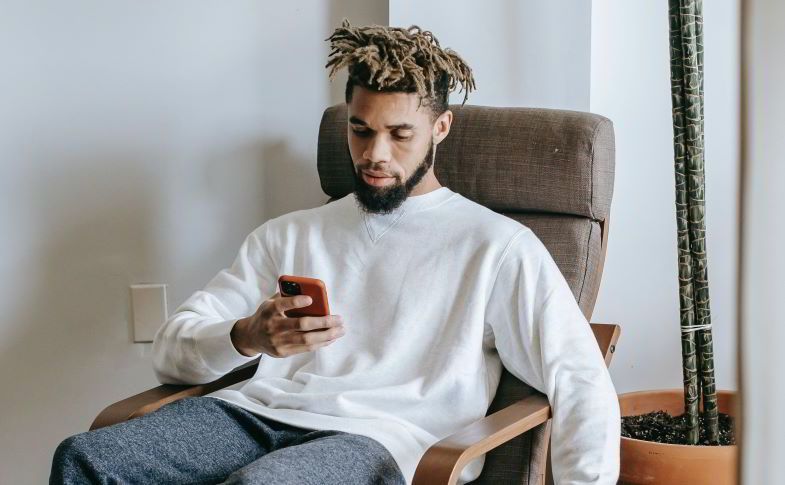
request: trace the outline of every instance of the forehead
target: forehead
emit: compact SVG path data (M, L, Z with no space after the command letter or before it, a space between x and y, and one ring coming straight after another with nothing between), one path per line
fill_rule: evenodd
M389 92L381 92L369 90L360 86L354 86L352 95L352 99L348 105L348 116L363 120L369 127L382 127L390 125L411 124L416 126L428 124L430 120L430 110L424 105L418 106L420 97L415 93Z

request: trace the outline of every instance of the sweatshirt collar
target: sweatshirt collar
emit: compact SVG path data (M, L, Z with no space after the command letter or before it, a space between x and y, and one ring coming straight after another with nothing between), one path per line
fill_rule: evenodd
M427 193L415 196L408 196L401 205L388 214L364 214L373 218L382 218L386 219L398 215L420 211L433 207L449 199L455 193L446 186L442 186Z
M399 208L409 213L433 207L448 199L453 193L448 187L443 186L427 193L415 196L411 196L407 197Z
M443 186L425 194L407 197L399 207L387 214L370 214L361 209L360 211L370 238L375 243L406 214L418 212L437 206L456 194L448 188Z

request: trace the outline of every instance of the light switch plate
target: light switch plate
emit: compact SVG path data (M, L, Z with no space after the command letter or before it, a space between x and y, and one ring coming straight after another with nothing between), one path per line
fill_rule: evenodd
M166 298L166 284L136 284L130 286L131 293L132 313L134 332L134 342L152 342L155 334L168 317Z

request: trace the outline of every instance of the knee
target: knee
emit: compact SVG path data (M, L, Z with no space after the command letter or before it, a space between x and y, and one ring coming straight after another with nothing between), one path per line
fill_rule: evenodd
M71 483L81 483L86 482L93 476L92 469L93 460L91 458L91 454L92 448L89 442L89 437L87 433L81 433L65 439L59 444L54 453L52 464L50 479L50 484Z
M59 444L55 451L53 460L54 464L63 464L77 461L87 452L89 448L87 445L86 440L79 434L67 438Z
M352 434L347 437L356 445L355 450L361 450L360 454L365 461L365 465L371 473L371 481L375 484L405 485L405 480L399 466L389 450L376 440L363 435Z

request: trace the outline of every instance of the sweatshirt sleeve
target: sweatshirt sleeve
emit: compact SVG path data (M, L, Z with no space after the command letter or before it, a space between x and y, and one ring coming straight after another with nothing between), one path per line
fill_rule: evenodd
M238 366L253 360L258 356L245 356L239 353L231 342L230 333L237 320L253 314L264 299L271 297L276 292L277 276L275 268L263 242L267 225L263 225L245 238L231 267L222 270L201 290L195 292L177 308L155 335L153 345L153 366L158 380L165 384L202 384L219 378Z
M486 325L492 332L499 355L506 369L521 380L547 396L552 408L551 447L554 482L561 485L616 484L619 472L620 416L617 396L596 340L567 283L546 248L531 230L524 228L516 234L505 250L486 310Z

